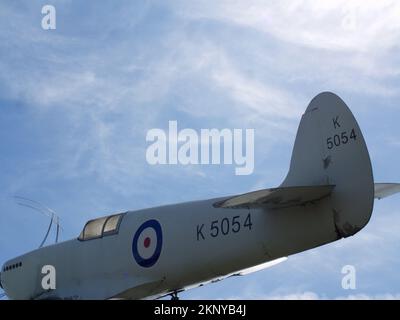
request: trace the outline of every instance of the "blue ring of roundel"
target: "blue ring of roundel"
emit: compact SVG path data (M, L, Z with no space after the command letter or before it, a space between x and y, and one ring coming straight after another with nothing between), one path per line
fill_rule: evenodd
M148 268L154 265L158 260L161 253L162 245L162 231L160 223L156 220L152 219L145 222L139 227L134 236L132 243L132 250L133 256L136 261L140 266ZM157 243L156 248L154 254L150 257L146 259L140 256L137 246L138 246L138 241L139 237L144 230L149 227L155 230L157 238Z

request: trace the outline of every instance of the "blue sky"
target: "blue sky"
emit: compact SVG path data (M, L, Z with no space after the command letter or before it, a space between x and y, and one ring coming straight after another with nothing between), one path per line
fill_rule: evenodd
M243 192L279 185L287 171L294 139L300 117L310 100L319 92L328 90L337 93L350 107L358 120L370 151L376 182L400 182L399 79L400 4L395 1L270 1L107 1L28 1L6 0L0 6L0 262L32 249L40 243L48 222L45 218L15 204L14 195L29 197L43 203L57 211L63 221L63 239L76 237L88 219L114 212ZM376 203L373 216L368 226L354 237L290 257L288 261L270 269L238 279L230 279L182 294L182 298L377 298L400 298L400 240L400 198L392 197ZM177 120L179 128L255 128L255 169L253 175L237 176L230 165L166 166L149 166L146 161L146 132L153 127L167 129L169 120ZM53 4L57 11L57 30L41 29L41 7L46 4ZM349 263L357 269L357 290L341 289L341 268Z

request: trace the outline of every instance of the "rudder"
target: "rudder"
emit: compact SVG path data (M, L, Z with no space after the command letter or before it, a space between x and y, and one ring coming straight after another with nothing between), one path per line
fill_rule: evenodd
M297 133L292 155L289 173L280 187L316 185L336 185L331 195L332 212L336 229L340 237L345 237L355 234L367 224L371 216L374 198L374 183L372 169L369 154L363 136L355 118L345 103L335 94L328 92L324 92L317 95L310 103L302 117Z

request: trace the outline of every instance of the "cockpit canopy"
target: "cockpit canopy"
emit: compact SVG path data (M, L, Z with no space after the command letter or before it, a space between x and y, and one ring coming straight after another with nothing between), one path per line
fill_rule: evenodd
M99 238L110 235L118 233L120 224L125 213L116 214L112 215L91 220L87 222L78 239L79 240L84 241Z

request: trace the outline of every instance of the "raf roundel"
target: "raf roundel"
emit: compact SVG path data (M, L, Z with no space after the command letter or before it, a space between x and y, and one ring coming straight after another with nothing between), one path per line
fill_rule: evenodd
M135 260L140 266L148 268L154 265L158 260L161 253L162 245L162 231L160 223L156 220L148 220L141 225L136 232L133 239L132 244L132 250L133 256Z

